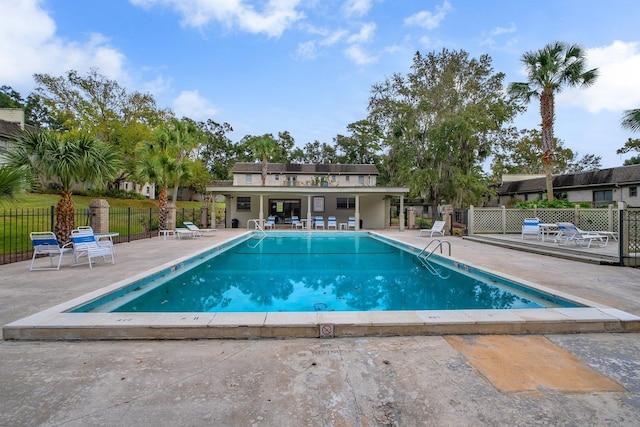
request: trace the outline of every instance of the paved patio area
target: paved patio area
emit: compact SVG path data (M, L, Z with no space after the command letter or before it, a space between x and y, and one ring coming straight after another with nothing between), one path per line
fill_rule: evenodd
M480 336L425 336L327 339L147 341L0 341L0 425L123 425L154 426L174 425L357 426L399 425L408 426L439 425L640 425L640 333L600 333L587 334L484 337ZM220 230L215 237L163 241L156 239L116 245L118 263L84 267L65 267L60 271L28 272L28 262L0 266L0 325L4 325L233 236L243 230ZM640 270L567 260L449 237L454 257L640 316ZM420 245L429 241L415 232L386 231L389 236ZM573 375L576 367L593 374L594 380L585 382ZM543 376L545 369L568 380L556 385ZM516 382L513 373L524 371L528 381ZM536 361L533 355L548 355Z

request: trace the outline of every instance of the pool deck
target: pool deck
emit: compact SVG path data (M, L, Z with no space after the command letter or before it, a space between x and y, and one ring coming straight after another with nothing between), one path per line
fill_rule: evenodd
M446 335L458 333L452 328L437 335L361 337L345 328L343 338L325 339L314 338L250 340L227 339L207 340L46 341L0 340L0 425L126 425L149 426L176 425L274 425L291 426L452 425L640 425L640 340L636 316L640 316L640 270L581 262L506 248L449 236L454 258L593 302L607 309L590 309L581 320L563 322L581 324L580 334L558 334L559 330L530 335L508 335L535 332L521 329L528 322L517 319L485 319L480 325L512 325L486 332L502 336L462 335L462 342ZM65 266L59 271L28 272L28 262L0 266L0 325L14 323L60 304L238 235L244 230L219 230L216 236L193 239L146 240L116 245L117 263L74 267ZM493 370L477 362L493 358L465 348L465 343L476 349L504 348L503 355L519 351L514 360L523 362L551 347L562 351L546 358L547 368L557 366L564 357L616 383L620 388L593 382L581 391L568 386L551 387L531 371L532 387L506 387L501 379L514 377L504 360L495 359ZM422 247L430 240L412 231L387 230L381 234ZM557 375L577 384L568 368ZM546 319L534 319L533 324L553 325ZM227 329L251 329L247 326L229 324ZM386 324L390 333L397 332L398 324ZM590 333L594 329L604 331L629 331Z

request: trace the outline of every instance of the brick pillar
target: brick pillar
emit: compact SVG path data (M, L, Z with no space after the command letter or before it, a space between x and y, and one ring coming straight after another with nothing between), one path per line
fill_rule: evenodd
M173 230L176 228L176 207L175 203L171 202L167 202L167 213L166 224L166 229Z
M443 219L445 222L445 235L451 235L452 227L453 206L451 205L444 205L443 208Z
M208 207L206 206L201 206L200 209L200 228L215 228L215 223L213 227L209 227L208 223L209 219L207 213L208 215Z
M95 199L90 202L89 208L90 212L90 225L95 233L109 233L109 205L106 199Z

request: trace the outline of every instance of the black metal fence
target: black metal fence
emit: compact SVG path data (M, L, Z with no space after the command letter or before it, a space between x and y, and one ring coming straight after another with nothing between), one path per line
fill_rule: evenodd
M55 206L48 208L22 209L11 209L0 212L0 265L31 259L33 253L29 233L37 231L53 231L57 220ZM114 239L114 243L130 242L136 240L157 236L159 213L157 208L109 208L109 231L119 233ZM181 227L183 221L191 221L203 228L207 228L210 211L208 207L203 207L199 209L176 209L176 226ZM74 216L76 226L85 225L91 225L89 209L76 209Z
M620 264L625 266L636 267L636 268L640 267L640 209L627 209L625 210L620 210L620 234L619 243L620 247L619 251L620 255Z

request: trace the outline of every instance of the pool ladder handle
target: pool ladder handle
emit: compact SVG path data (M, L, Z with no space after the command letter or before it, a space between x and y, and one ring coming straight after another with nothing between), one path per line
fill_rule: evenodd
M417 255L418 258L426 260L439 248L442 254L442 247L445 243L448 247L448 255L451 256L451 246L449 241L437 239L432 239ZM438 244L429 252L423 258L423 255L427 250L435 241Z
M253 222L256 230L260 230L263 234L265 237L266 235L266 233L261 224L259 219L249 219L247 222L247 228L249 228L249 224Z
M450 242L438 239L434 239L429 242L417 255L417 257L425 268L433 274L438 276L443 279L449 279L450 275L445 276L436 268L429 263L428 259L439 247L442 254L442 246L446 243L448 247L449 251L449 256L451 256L451 247ZM424 257L423 255L433 242L437 242L437 245L429 252Z

